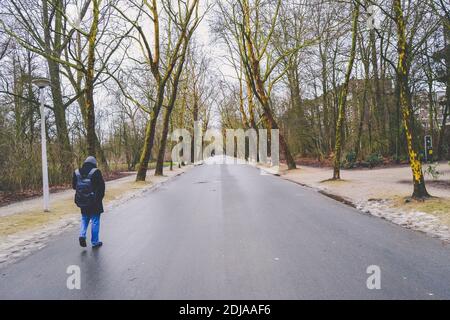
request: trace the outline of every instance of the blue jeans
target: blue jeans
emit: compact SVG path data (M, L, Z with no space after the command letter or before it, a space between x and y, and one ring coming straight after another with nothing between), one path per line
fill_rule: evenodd
M91 242L94 246L99 243L100 220L100 214L96 215L87 215L83 214L81 220L81 226L80 237L82 237L86 238L87 230L90 222L92 222L91 227Z

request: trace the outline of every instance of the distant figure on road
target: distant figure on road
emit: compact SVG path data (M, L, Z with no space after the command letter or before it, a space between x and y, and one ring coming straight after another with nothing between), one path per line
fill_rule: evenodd
M104 211L102 202L105 192L105 183L101 172L97 167L97 162L94 156L89 156L85 161L82 167L74 172L72 182L73 189L76 190L75 197L75 203L81 210L82 217L81 220L81 229L79 239L80 247L86 247L86 236L89 223L92 222L91 229L91 239L92 247L96 248L100 247L104 244L99 240L100 222L100 216Z

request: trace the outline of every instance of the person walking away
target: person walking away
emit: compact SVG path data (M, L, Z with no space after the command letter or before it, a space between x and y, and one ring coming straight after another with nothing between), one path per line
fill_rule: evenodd
M75 203L80 209L82 217L81 218L81 229L79 237L79 243L82 248L87 246L86 237L89 224L91 222L91 243L93 248L99 248L104 244L99 240L100 222L100 215L104 212L102 200L103 200L105 193L105 183L101 172L97 167L97 162L94 156L89 156L85 161L82 167L74 172L72 182L73 189L75 190Z

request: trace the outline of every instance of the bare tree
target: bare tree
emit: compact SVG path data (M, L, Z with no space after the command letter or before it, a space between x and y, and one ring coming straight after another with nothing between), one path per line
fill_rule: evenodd
M141 49L146 64L147 64L156 84L156 94L152 108L146 108L149 115L146 131L144 145L141 154L136 181L145 181L155 137L155 133L157 121L163 104L166 91L166 86L172 75L180 58L179 52L188 34L197 27L198 21L199 0L185 1L179 1L175 4L170 1L164 1L162 10L166 15L166 19L178 29L178 37L175 41L165 35L161 38L161 29L160 12L157 1L153 0L139 3L132 1L133 6L132 9L137 10L139 14L144 16L152 21L153 29L153 36L151 40L145 32L138 19L137 21L132 20L127 13L116 6L116 10L134 27L138 34L135 38ZM170 43L165 44L167 52L162 56L161 48L164 44L161 42L166 38L170 39ZM170 28L165 30L170 33ZM165 61L161 60L165 57Z
M338 102L338 118L336 126L336 134L335 145L333 180L339 180L340 176L342 141L342 134L343 126L345 119L345 109L347 100L349 83L356 55L356 51L358 30L358 21L360 13L360 2L354 2L354 7L352 16L352 43L350 51L350 56L345 77L344 83L341 89Z

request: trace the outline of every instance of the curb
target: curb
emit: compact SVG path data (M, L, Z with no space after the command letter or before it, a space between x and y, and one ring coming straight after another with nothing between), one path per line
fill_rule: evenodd
M424 230L418 227L413 227L399 223L385 216L379 214L372 208L365 208L352 201L347 198L334 194L326 190L315 187L281 176L282 179L313 190L323 195L336 201L344 204L358 211L359 214L366 215L371 216L369 217L379 218L399 227L424 234L429 237L439 240L444 244L450 244L450 239L448 233L446 232L443 233L439 231L440 227L445 229L447 227L441 224L435 226L438 230L434 231Z

